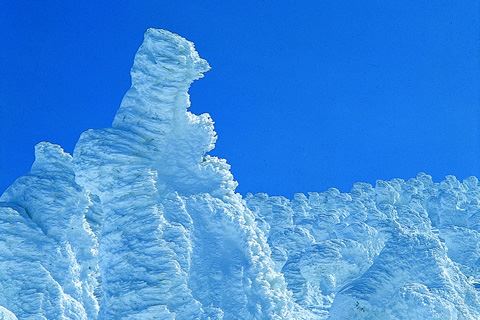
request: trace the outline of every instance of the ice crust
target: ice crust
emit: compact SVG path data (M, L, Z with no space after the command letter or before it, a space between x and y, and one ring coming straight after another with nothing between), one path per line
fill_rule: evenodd
M35 147L36 159L29 174L16 180L0 198L0 319L393 319L480 319L480 183L474 176L461 182L452 176L437 184L426 173L409 180L378 181L375 186L358 182L348 194L332 188L322 193L297 194L291 199L261 194L242 196L234 191L237 185L225 160L207 155L214 147L216 136L209 114L195 115L189 112L189 86L211 67L199 56L191 42L166 30L148 29L131 69L132 85L126 94L110 128L87 130L81 136L71 156L58 146L43 141Z

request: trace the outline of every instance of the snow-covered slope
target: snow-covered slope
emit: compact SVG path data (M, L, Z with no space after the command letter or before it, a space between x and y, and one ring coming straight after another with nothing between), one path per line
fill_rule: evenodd
M480 277L480 185L475 177L460 183L452 176L438 184L423 174L412 180L379 181L375 187L357 183L349 194L333 189L323 193L297 194L292 200L260 194L243 197L235 192L236 184L226 161L208 155L217 140L212 121L207 114L195 115L189 112L188 86L210 68L199 56L191 42L164 30L148 29L131 71L132 86L126 94L110 128L89 130L82 134L72 156L50 143L40 143L36 148L36 159L29 174L19 179L0 197L0 319L480 319L480 297L476 288Z

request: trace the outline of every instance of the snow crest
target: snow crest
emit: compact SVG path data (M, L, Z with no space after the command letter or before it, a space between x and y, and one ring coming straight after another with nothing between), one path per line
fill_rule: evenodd
M18 179L0 198L0 319L343 319L480 319L480 222L480 183L473 177L461 182L450 176L436 184L425 173L409 180L378 181L375 187L360 182L347 194L332 188L324 193L296 194L292 200L262 194L242 196L235 193L236 183L225 160L208 155L217 140L209 114L195 115L189 112L189 86L211 68L199 55L192 43L168 31L148 29L131 71L132 85L125 95L111 127L84 131L71 157L58 146L44 142L36 145L36 159L29 174Z

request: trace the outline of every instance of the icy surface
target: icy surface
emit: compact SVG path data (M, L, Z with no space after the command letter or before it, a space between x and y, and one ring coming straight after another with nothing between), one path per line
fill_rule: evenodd
M241 196L235 192L236 184L226 161L208 155L217 140L212 121L207 114L195 115L189 112L188 86L210 69L208 63L199 56L191 42L164 30L149 29L136 55L131 73L132 86L126 94L110 128L89 130L82 134L71 156L58 146L44 142L36 146L36 159L29 174L18 179L0 198L0 319L358 319L480 319L480 183L473 177L461 182L450 176L436 184L425 173L409 180L378 181L375 186L357 183L348 194L332 189L322 193L297 194L291 199L263 194Z

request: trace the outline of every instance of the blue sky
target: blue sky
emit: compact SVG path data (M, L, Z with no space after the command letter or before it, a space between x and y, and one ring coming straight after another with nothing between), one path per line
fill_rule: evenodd
M208 60L213 69L191 88L192 111L196 113L209 112L215 121L219 139L214 153L229 160L241 193L262 191L289 196L295 192L321 191L333 186L347 192L356 180L374 183L376 179L410 178L420 171L428 172L437 180L451 173L461 178L480 174L479 108L480 104L479 20L480 12L478 1L326 1L1 1L0 10L0 190L4 189L17 177L27 172L33 160L33 145L44 140L60 144L68 151L72 151L79 134L86 129L109 126L123 95L130 85L129 71L135 51L141 43L144 30L149 27L165 28L194 41L201 56Z

